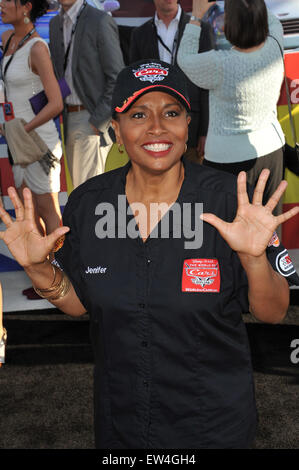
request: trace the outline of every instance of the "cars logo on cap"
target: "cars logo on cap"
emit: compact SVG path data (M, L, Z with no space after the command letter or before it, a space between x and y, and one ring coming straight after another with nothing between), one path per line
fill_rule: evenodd
M134 76L140 80L143 81L148 81L152 83L164 80L168 75L168 71L169 69L164 67L160 64L154 63L148 63L146 64L140 65L140 66L137 70L133 70Z

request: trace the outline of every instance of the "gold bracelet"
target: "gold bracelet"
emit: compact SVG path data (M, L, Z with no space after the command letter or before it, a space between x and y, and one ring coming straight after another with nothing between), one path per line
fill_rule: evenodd
M49 298L50 301L54 301L59 299L65 296L68 292L71 284L69 279L65 273L63 271L62 276L62 280L58 290L54 293L54 297Z
M60 281L55 286L56 274L57 272L54 265L52 263L51 266L53 270L54 276L51 286L49 288L41 289L40 287L39 291L42 292L49 292L56 289L56 288Z
M57 300L65 296L68 292L70 288L70 280L62 270L62 276L58 283L52 287L51 287L47 289L40 289L34 286L33 286L36 293L41 297L50 301L52 301Z

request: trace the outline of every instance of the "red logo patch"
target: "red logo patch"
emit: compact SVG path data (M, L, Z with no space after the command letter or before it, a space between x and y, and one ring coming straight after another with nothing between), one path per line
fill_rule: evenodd
M293 267L291 259L289 255L288 254L286 255L280 259L280 265L281 269L285 271L289 269L291 267Z
M184 261L182 277L182 292L220 292L220 273L219 264L217 259L189 259Z
M152 68L148 67L150 68L143 69L136 72L135 75L137 78L145 76L158 75L163 75L167 76L168 74L167 70L166 69L158 68Z
M165 77L169 76L168 75L168 70L170 69L162 67L161 64L157 64L153 62L151 62L153 63L140 65L138 69L133 71L135 77L140 79L142 81L150 81L151 83L163 81Z

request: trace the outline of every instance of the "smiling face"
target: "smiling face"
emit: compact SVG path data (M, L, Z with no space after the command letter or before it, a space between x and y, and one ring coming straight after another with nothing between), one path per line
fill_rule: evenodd
M150 173L155 174L167 171L180 162L181 157L184 152L186 143L188 138L188 126L190 119L181 103L174 97L167 93L154 91L143 95L136 101L126 113L120 113L117 118L113 123L118 143L123 144L132 162L132 166L136 165L145 171Z

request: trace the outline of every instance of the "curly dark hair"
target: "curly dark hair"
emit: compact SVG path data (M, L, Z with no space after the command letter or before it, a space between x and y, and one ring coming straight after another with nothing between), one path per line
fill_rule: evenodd
M24 5L29 2L32 4L32 8L30 12L30 20L34 23L40 17L44 15L47 11L49 7L49 2L46 0L20 0L21 5Z

